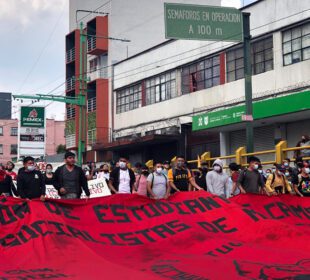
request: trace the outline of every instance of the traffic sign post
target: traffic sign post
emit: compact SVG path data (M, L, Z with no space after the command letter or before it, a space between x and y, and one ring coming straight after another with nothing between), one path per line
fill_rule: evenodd
M234 8L208 6L187 4L165 3L165 33L167 39L207 40L218 41L243 42L244 64L245 94L245 114L246 128L247 152L253 152L253 125L251 120L253 115L252 92L251 56L250 41L251 37L250 32L250 13L243 13L239 10ZM204 121L208 121L206 118ZM201 119L201 125L203 124Z

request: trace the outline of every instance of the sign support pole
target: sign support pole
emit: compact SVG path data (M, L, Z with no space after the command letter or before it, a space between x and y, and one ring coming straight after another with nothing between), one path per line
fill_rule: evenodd
M251 51L250 42L251 38L250 31L250 13L242 13L243 19L243 34L244 40L243 44L244 62L244 69L245 91L245 99L246 111L246 115L251 116L253 115L252 89L252 80L251 57ZM246 121L246 144L247 152L250 153L254 151L253 136L253 125L252 121Z

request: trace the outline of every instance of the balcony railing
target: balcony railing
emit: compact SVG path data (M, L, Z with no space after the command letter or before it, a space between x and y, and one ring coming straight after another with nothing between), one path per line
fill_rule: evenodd
M75 87L75 77L70 77L72 78L68 78L66 81L66 90L69 91L74 89Z
M87 43L87 51L89 52L96 48L96 38L95 36L93 37L88 38Z
M75 47L71 49L66 52L66 63L69 63L75 60Z
M87 112L97 111L96 110L96 98L91 98L87 100Z
M67 149L76 147L76 135L74 134L70 135L67 135L66 138L66 147Z
M93 130L88 130L87 137L88 146L89 145L91 145L96 143L96 129L91 129Z
M73 107L67 107L67 109L66 113L67 119L71 119L75 118L76 112L75 108Z

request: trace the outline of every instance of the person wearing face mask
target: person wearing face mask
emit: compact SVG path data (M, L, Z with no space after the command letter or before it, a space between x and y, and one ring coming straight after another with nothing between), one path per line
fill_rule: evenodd
M208 171L208 166L207 162L201 162L201 167L199 168L199 172L198 176L195 177L195 182L201 187L205 190L207 191L207 185L206 178Z
M19 174L17 178L17 190L21 198L25 199L29 199L40 198L43 202L45 199L45 195L46 189L44 179L40 171L35 170L36 168L33 157L25 157L23 161L24 165L24 170L22 170Z
M148 194L149 192L151 198L156 199L166 199L169 197L170 191L170 186L167 178L163 171L163 167L161 163L159 163L159 162L155 164L155 171L148 176L147 181L147 186Z
M53 168L51 164L47 164L46 167L44 176L44 180L46 185L54 185L54 177Z
M136 181L134 185L134 188L137 194L144 196L147 196L147 179L149 175L149 171L147 166L146 165L142 165L141 167L140 174L137 174L136 177Z
M168 172L171 167L170 165L170 161L164 161L163 166L163 173L167 176L168 176Z
M185 167L185 160L184 156L177 156L176 161L176 166L172 168L168 171L168 179L171 190L172 193L182 191L190 191L192 186L198 190L203 190L195 181L194 177L192 177L190 170Z
M14 163L10 161L8 161L6 165L6 172L10 177L11 175L12 180L15 181L16 181L17 177L17 176L16 172L13 171L15 167Z
M265 174L264 174L266 179L266 181L271 174L272 174L272 170L268 168L267 170L266 168Z
M113 193L125 193L129 194L133 192L132 191L134 187L135 180L135 175L132 169L128 168L128 161L126 157L120 157L119 162L119 167L113 168L115 169L111 172L108 186Z
M265 185L258 170L260 163L260 159L254 156L252 156L248 158L248 164L249 164L248 168L241 172L238 179L238 183L240 190L242 194L248 193L252 193L259 194L261 191L265 186Z
M303 163L303 165L301 169L301 173L298 176L298 184L296 185L294 185L295 192L301 197L310 197L310 165L307 163Z
M109 166L108 164L104 164L100 166L98 176L97 174L97 179L105 179L107 183L108 184L110 177Z
M266 183L266 189L269 195L275 195L284 194L287 192L286 191L292 194L293 194L292 189L285 175L286 170L284 165L275 165L276 170L272 175L268 177L268 179Z
M300 138L302 139L297 143L296 147L309 147L310 145L310 136L308 135L304 135ZM295 151L295 158L298 157L309 157L310 155L310 149L308 148L306 148L301 150Z
M207 185L208 192L220 196L224 198L226 198L226 191L229 187L229 176L225 173L223 171L223 161L219 159L216 159L212 165L213 169L213 170L208 172L206 177Z

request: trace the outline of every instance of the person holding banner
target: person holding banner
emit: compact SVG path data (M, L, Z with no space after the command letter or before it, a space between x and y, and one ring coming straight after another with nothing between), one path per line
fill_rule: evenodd
M17 177L17 191L21 198L26 199L30 199L39 198L43 201L45 200L45 196L46 188L43 177L40 171L35 170L36 167L34 162L34 158L32 157L25 157L23 161L24 165L24 170L20 171Z
M44 176L45 184L48 185L54 185L54 177L53 168L51 164L47 164L46 167Z
M148 185L147 186L148 191L152 199L166 199L169 197L170 191L170 187L167 176L164 173L163 167L161 163L156 163L155 166L155 171L148 176L147 181Z
M1 165L0 170L0 197L1 195L8 196L13 196L13 192L15 196L17 196L17 192L14 186L11 176L7 174L3 167Z
M12 180L15 181L16 181L17 177L17 176L16 172L13 171L15 167L15 164L13 162L9 161L8 161L6 165L7 174L10 176L11 176Z
M90 193L88 186L86 177L81 167L75 165L75 154L71 152L65 152L65 164L57 168L55 175L54 186L57 191L62 199L79 199L82 193L82 188L89 199Z
M110 190L114 193L128 193L128 194L132 193L132 191L134 187L135 179L135 175L132 169L128 168L128 162L127 158L123 157L122 156L119 160L119 167L117 167L112 171L110 175L109 186Z

